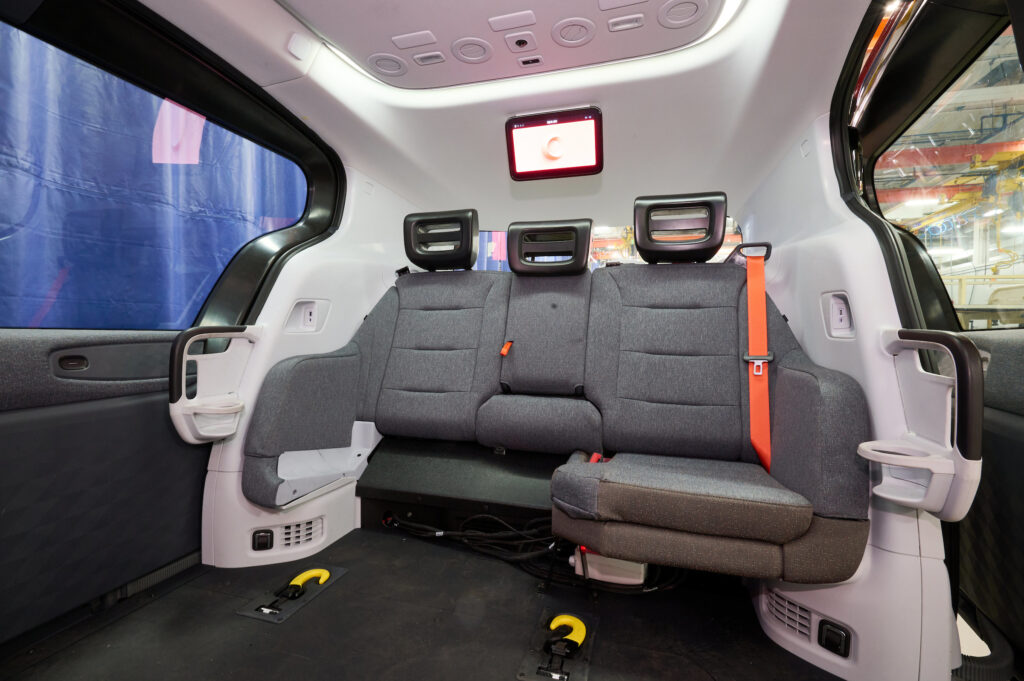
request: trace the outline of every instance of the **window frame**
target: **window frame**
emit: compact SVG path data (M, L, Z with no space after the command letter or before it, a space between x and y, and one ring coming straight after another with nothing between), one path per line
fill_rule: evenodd
M301 121L246 76L158 15L133 0L43 0L25 22L8 22L16 28L159 97L168 98L207 117L212 122L295 163L305 175L308 195L303 213L294 225L256 237L238 250L218 278L191 325L196 326L254 323L283 265L299 251L323 240L336 229L343 207L345 183L344 169L337 153Z
M852 126L852 105L867 48L885 12L885 1L873 0L857 32L833 95L830 118L833 160L843 200L851 211L869 226L877 239L885 261L901 324L906 328L941 328L958 332L961 328L949 328L941 321L946 315L925 314L918 289L924 282L914 275L910 255L900 237L899 229L882 216L875 197L873 171L879 157L972 63L1009 23L1004 4L999 0L982 0L972 8L928 2L906 31L878 80L870 101L866 104L856 127Z

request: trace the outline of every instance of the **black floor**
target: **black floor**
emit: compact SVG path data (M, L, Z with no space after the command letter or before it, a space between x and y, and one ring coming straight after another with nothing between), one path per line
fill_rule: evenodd
M834 678L775 646L760 630L748 597L739 580L697 573L673 591L643 595L624 595L553 586L541 593L538 580L508 564L454 547L393 533L357 530L310 559L291 564L235 570L197 568L171 587L136 596L109 613L84 622L7 660L4 677L20 679L91 680L231 679L284 681L325 679L513 681L544 610L590 609L599 616L589 681L631 680L814 680ZM282 625L269 624L240 616L234 612L265 590L275 588L301 569L319 563L344 566L349 572Z

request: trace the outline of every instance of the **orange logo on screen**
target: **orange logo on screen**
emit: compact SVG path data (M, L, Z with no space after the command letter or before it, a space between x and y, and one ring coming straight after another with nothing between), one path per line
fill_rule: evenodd
M547 170L593 166L597 163L596 154L595 123L592 119L572 122L513 129L513 145L516 172L520 173Z

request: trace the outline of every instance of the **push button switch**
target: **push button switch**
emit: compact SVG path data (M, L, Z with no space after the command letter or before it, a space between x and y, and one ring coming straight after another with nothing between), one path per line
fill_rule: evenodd
M850 648L850 632L842 626L826 620L822 620L819 625L818 634L818 641L821 646L827 650L835 654L845 658L849 656Z

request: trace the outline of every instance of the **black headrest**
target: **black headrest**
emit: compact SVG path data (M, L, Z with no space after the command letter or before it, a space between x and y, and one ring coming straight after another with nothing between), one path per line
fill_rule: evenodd
M528 222L513 223L509 226L507 239L508 262L512 271L520 275L560 275L579 274L588 268L592 220L587 219L575 220Z
M705 262L715 255L723 244L725 233L726 195L720 191L698 194L637 197L634 206L635 245L640 256L648 263L667 262Z
M476 262L479 230L477 210L473 209L411 214L406 217L404 223L405 248L408 259L417 266L430 271L441 269L471 269Z

